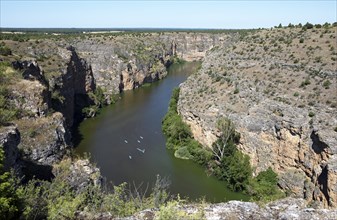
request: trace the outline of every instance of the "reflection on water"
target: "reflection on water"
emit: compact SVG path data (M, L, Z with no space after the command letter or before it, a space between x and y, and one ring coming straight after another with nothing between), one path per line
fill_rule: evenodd
M128 91L122 94L122 98L115 105L109 106L103 109L100 115L92 119L88 119L81 123L79 128L79 132L82 137L76 149L78 155L89 151L92 159L100 169L103 176L115 184L119 184L123 182L134 183L138 185L142 183L153 185L157 174L163 177L169 177L171 184L170 192L179 194L194 199L205 196L208 201L225 201L233 199L242 200L247 200L247 197L239 193L233 193L226 189L223 182L219 181L212 177L207 177L203 168L193 162L175 158L171 152L165 148L165 138L161 130L161 121L168 109L168 105L172 90L185 80L193 72L198 68L199 63L184 63L186 64L172 65L169 69L169 74L165 79L148 86L140 88L134 91Z

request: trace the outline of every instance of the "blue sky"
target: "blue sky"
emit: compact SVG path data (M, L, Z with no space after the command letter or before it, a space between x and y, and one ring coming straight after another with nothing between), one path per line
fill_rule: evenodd
M336 22L336 0L324 1L230 1L106 1L47 1L37 0L33 1L25 0L18 1L14 0L0 0L1 11L0 22L0 27L62 27L69 28L73 27L78 28L123 28L141 27L164 28L248 28L271 27L281 23L286 25L291 22L296 24L309 22L313 23Z

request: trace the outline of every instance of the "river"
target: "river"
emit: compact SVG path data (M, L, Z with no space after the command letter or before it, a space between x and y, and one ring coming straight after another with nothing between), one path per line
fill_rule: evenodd
M173 88L184 82L191 73L195 72L200 64L195 62L190 63L178 64L172 64L168 71L168 76L162 80L140 88L133 91L127 91L121 94L121 98L116 104L103 108L97 117L85 120L79 125L79 135L81 138L77 140L76 153L81 155L85 152L90 153L91 159L100 169L103 176L114 184L119 184L125 182L136 185L153 186L158 173L161 177L168 177L171 182L169 190L171 194L179 194L187 197L193 200L204 197L210 202L222 202L230 200L241 200L246 201L248 197L240 193L232 192L225 187L225 183L218 180L216 178L207 176L204 169L191 161L183 160L175 158L172 151L166 149L165 144L165 137L161 130L161 122L168 109L168 105Z

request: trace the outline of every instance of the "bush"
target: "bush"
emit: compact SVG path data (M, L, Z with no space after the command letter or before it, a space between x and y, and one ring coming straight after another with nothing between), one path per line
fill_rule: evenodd
M329 88L331 84L332 83L328 80L326 80L325 82L324 80L323 86L325 89L329 89Z
M306 86L311 84L310 80L311 79L307 78L301 83L300 87L306 87Z
M154 219L163 220L190 220L196 219L200 220L205 219L205 214L203 211L203 207L197 207L198 209L196 213L190 214L186 213L183 208L179 208L184 205L185 201L180 199L179 195L178 198L175 200L170 201L165 204L161 206L158 213L156 213L156 218Z
M0 219L14 219L18 212L18 200L17 193L16 193L14 185L15 185L14 181L9 172L5 172L3 166L5 157L3 148L4 147L0 146Z
M303 25L302 29L304 30L308 29L312 29L314 26L314 25L308 22L304 25Z
M5 46L0 46L0 55L2 55L7 56L12 54L12 53L11 49Z
M277 184L278 180L277 175L270 167L265 171L260 172L256 178L252 179L252 180L249 187L250 196L251 195L253 200L266 202L278 199L284 197L284 193L278 189Z
M315 115L315 113L313 112L309 112L308 115L310 117L314 117Z
M181 159L193 159L193 157L190 153L187 147L182 147L178 149L177 149L174 154L175 157Z

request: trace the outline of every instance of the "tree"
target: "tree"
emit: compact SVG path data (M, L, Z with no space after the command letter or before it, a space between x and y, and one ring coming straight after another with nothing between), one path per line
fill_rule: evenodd
M233 123L230 119L226 118L220 118L217 123L217 127L220 131L221 133L220 135L219 140L214 143L212 149L214 156L216 157L218 161L221 161L225 154L226 150L226 149L231 142L235 142L238 136L235 131L235 127Z
M227 180L230 185L231 189L235 191L241 191L245 190L247 186L252 175L252 171L249 160L249 157L238 151L237 150L231 158L226 158L230 161L227 168Z
M314 26L314 25L308 22L301 28L304 30L308 29L312 29Z

